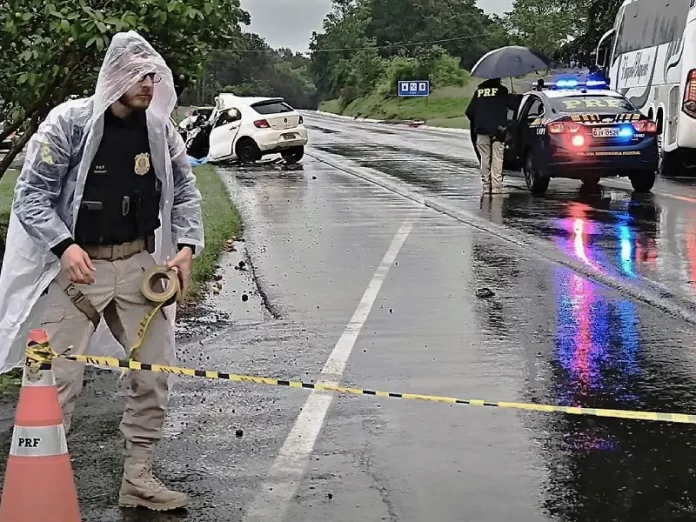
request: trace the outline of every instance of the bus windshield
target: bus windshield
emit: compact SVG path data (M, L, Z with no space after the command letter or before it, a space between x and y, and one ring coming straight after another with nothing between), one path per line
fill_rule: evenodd
M604 113L615 114L631 112L637 112L637 108L625 98L593 95L585 96L570 96L554 100L555 108L557 112L568 113Z

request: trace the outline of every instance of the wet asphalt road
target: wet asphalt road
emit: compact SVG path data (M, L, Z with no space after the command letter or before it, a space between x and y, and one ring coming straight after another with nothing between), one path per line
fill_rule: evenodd
M687 180L659 181L652 197L635 198L620 182L603 183L601 194L582 195L576 182L553 181L547 197L535 199L524 192L521 177L506 179L512 194L482 200L468 136L366 124L309 116L313 155L398 182L481 218L509 234L531 234L548 247L535 252L413 202L308 156L292 170L278 165L219 169L245 216L245 239L221 260L222 292L209 298L205 308L180 326L183 364L288 379L337 381L364 388L481 399L696 413L695 326L544 258L554 250L612 278L640 287L654 285L687 299L696 288L695 189ZM273 521L561 521L577 522L696 520L695 431L691 426L530 413L364 397L312 394L304 390L177 378L158 467L164 479L193 495L188 514L123 513L115 507L120 476L118 423L124 392L112 373L93 371L69 440L85 521ZM3 451L8 449L14 410L11 401L0 411ZM496 294L487 300L475 296L485 286ZM244 259L245 270L233 268Z

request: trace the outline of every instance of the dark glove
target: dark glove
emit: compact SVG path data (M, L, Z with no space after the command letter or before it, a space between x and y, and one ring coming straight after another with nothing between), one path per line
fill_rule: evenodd
M507 127L505 126L498 126L498 131L495 136L495 140L504 143L506 139L507 133Z

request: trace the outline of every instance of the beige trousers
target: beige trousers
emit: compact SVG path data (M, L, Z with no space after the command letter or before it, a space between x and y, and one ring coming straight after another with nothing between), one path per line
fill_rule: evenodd
M503 189L503 166L505 143L498 141L493 141L491 136L485 135L477 135L476 145L481 157L481 175L483 188L484 192L498 191Z
M128 351L135 340L141 319L153 306L142 294L140 289L144 271L156 263L150 253L143 251L126 259L113 261L92 260L95 270L95 282L90 285L75 284L103 316L113 335ZM167 374L141 371L129 371L130 390L120 428L124 436L126 455L151 456L160 439L165 417L169 392ZM53 280L43 298L46 302L40 327L48 333L49 341L53 349L60 354L75 354L84 355L94 330L93 324L72 302L57 282ZM57 359L53 365L66 433L70 429L75 403L82 390L85 366L81 363ZM139 351L141 363L166 364L167 349L172 341L169 325L164 313L160 311L152 320Z

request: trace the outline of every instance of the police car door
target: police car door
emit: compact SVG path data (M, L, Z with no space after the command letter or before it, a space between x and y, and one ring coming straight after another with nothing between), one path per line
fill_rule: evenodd
M241 125L241 114L239 110L235 108L231 108L220 113L217 117L209 138L210 144L209 159L214 160L224 159L233 156L233 146L237 134Z
M541 131L546 129L542 121L545 114L545 108L542 100L538 96L531 95L529 99L523 108L520 117L520 134L519 149L520 159L524 156L525 151L529 146L533 151L537 143Z

